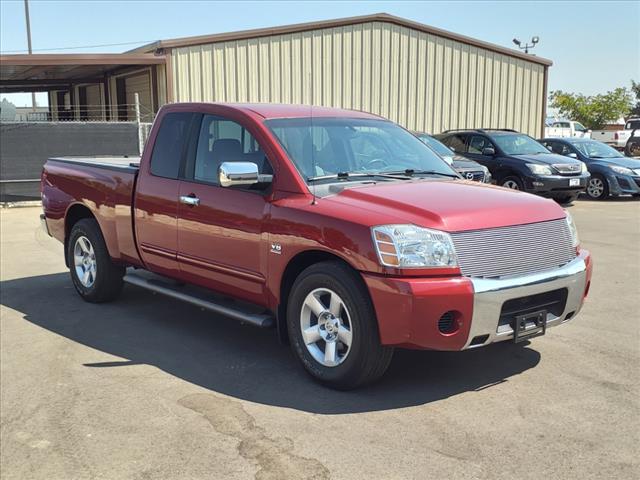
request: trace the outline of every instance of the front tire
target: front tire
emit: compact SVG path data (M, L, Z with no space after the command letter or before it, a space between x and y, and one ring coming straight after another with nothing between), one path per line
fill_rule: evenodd
M296 355L308 373L319 382L330 387L342 390L352 389L372 382L382 376L388 367L393 354L393 348L381 346L375 312L367 291L361 278L351 268L337 261L327 261L310 266L299 275L292 288L287 308L287 323L290 341Z
M501 180L500 185L506 188L523 191L524 187L522 180L516 176L507 176Z
M556 202L560 204L561 205L566 206L571 204L577 199L578 195L574 194L575 195L567 195L559 197L556 198Z
M596 200L602 200L606 199L609 195L609 189L607 180L600 174L596 174L591 177L587 186L586 192L589 198Z
M74 287L80 296L87 302L96 303L108 302L115 299L121 291L123 285L124 267L114 264L109 254L97 221L93 219L81 219L72 227L67 245L67 256L70 266L70 273Z

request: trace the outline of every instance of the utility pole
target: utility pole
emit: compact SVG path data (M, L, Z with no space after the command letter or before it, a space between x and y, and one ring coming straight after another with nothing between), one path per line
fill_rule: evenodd
M29 11L28 0L24 0L25 15L26 25L27 38L28 42L28 54L31 55L32 53L31 30L30 25L30 18ZM32 91L32 111L35 112L36 110L36 96L34 91Z

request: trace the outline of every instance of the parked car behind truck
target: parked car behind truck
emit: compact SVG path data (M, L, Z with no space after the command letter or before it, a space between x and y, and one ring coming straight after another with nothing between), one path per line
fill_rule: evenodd
M588 139L550 139L541 139L541 143L554 153L578 159L585 163L591 175L586 191L587 196L595 200L603 200L611 196L616 196L628 194L635 196L640 196L640 160L626 157L622 153L603 143Z
M591 256L581 247L571 217L554 202L520 192L465 181L413 135L387 120L360 112L281 105L171 104L160 109L141 159L49 159L42 173L43 224L49 233L62 242L73 285L82 298L92 303L116 299L125 281L259 327L275 326L283 340L288 339L300 363L316 380L336 388L352 388L372 381L384 374L396 347L441 350L464 350L502 341L521 342L576 317L590 286Z
M419 139L433 150L458 172L464 179L487 183L491 183L492 179L491 175L486 167L472 160L458 155L438 140L425 133L413 132Z
M586 167L582 162L550 153L545 147L527 135L511 130L501 129L450 130L435 136L458 154L476 161L486 166L497 184L511 189L525 191L554 199L563 204L571 203L585 190L589 175Z

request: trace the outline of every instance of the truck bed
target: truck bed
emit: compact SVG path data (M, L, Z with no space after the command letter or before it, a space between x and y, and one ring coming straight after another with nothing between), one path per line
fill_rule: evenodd
M133 199L139 166L140 158L124 156L75 156L73 157L53 157L48 159L43 168L42 179L42 197L47 226L52 236L64 242L66 228L65 219L74 215L86 216L88 210L99 224L109 252L114 260L133 265L141 264L135 244L132 216Z

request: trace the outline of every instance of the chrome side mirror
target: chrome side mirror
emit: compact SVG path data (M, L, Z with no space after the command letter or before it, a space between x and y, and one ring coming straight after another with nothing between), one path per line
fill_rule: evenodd
M241 185L251 185L259 183L268 183L272 181L272 175L260 175L257 164L250 162L223 162L219 168L219 182L222 187L229 187Z
M577 159L578 157L578 155L577 154L572 152L571 154L570 152L567 156L571 158Z

